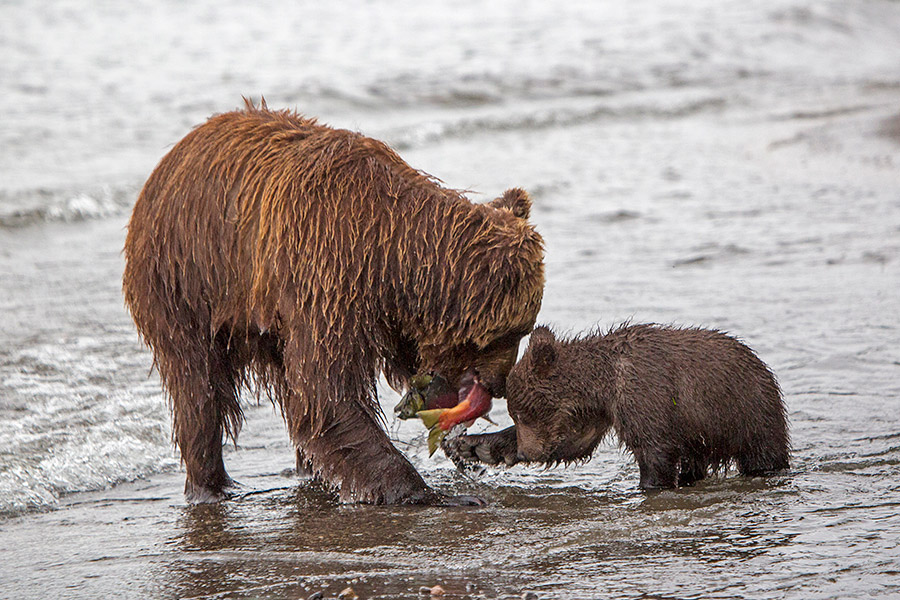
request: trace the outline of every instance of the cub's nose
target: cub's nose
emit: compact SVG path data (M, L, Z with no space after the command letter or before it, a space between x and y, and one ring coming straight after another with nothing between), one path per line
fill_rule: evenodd
M516 427L517 437L517 455L519 460L524 462L539 461L543 453L543 441L537 432L532 427L525 427L518 423Z

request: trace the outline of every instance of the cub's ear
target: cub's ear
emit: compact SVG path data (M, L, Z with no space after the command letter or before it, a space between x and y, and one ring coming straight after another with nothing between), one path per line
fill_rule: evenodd
M496 209L505 209L511 211L514 216L523 219L529 218L532 202L528 193L524 190L520 188L512 188L505 191L502 196L489 202L488 205Z
M556 338L551 330L546 327L542 326L537 328L532 332L528 349L531 359L531 367L534 374L538 377L543 378L549 375L554 369L558 358Z
M541 339L550 342L556 341L555 335L549 327L545 325L539 325L532 330L530 340L532 343L536 340Z

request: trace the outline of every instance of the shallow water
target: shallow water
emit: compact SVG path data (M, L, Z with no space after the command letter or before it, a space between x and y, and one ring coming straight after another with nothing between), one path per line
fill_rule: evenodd
M349 584L364 598L415 598L419 586L440 583L451 597L491 598L533 590L542 598L865 598L900 596L900 294L900 5L896 2L672 2L644 0L621 8L582 3L428 5L349 1L338 8L283 8L280 4L192 3L105 4L70 2L0 4L0 394L0 597L253 598L303 597L320 588L334 595ZM516 184L533 192L533 220L546 239L548 280L540 320L563 330L604 329L624 320L704 325L731 331L752 346L780 377L789 411L794 449L792 471L770 479L713 478L695 487L646 496L637 489L637 466L610 440L586 464L565 469L497 468L470 479L441 457L428 458L419 426L389 421L392 436L430 482L443 491L478 494L491 503L479 509L393 508L337 505L328 493L289 473L294 457L273 407L247 402L248 423L225 462L247 494L216 507L187 507L180 496L184 478L171 443L166 401L121 300L123 226L140 185L169 146L208 114L236 108L243 93L390 141L411 164L485 200ZM503 425L509 422L501 401L491 415ZM397 396L382 387L382 403L389 411Z

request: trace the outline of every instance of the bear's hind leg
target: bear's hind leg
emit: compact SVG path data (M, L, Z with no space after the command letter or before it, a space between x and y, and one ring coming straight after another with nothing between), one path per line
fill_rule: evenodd
M755 434L748 437L734 457L740 473L745 476L761 476L788 469L789 465L790 444L787 429L787 425L782 415L779 411L777 416L767 423L757 426ZM776 397L772 402L780 402L780 398Z
M654 450L637 449L632 451L638 463L640 474L640 487L646 490L670 488L675 487L678 473L678 461L677 456L674 452Z
M297 447L295 449L295 475L298 477L304 477L309 478L314 476L313 468L308 458L304 454L301 448Z
M680 470L678 478L678 486L690 486L706 477L708 468L707 460L701 457L688 457L682 456L680 463Z
M789 464L788 452L785 450L779 450L767 448L753 450L742 454L736 460L739 471L743 476L762 476L769 475L788 468Z
M186 469L185 498L190 503L204 503L215 502L223 498L225 489L233 484L225 469L222 454L223 437L226 429L235 437L243 420L238 400L237 387L238 372L228 348L229 342L225 334L220 333L210 345L209 337L198 333L203 328L198 328L193 336L188 332L173 332L170 338L173 345L177 345L174 355L156 347L160 371L172 400L173 414L173 434Z

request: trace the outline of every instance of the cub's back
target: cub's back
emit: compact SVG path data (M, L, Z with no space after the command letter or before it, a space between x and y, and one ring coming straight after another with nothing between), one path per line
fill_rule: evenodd
M775 422L784 417L780 391L774 375L750 348L735 338L716 330L700 328L683 328L643 324L623 326L602 337L598 342L607 348L616 365L617 385L629 387L619 397L663 411L668 418L678 421L684 429L703 432L716 437L739 437L748 425Z

